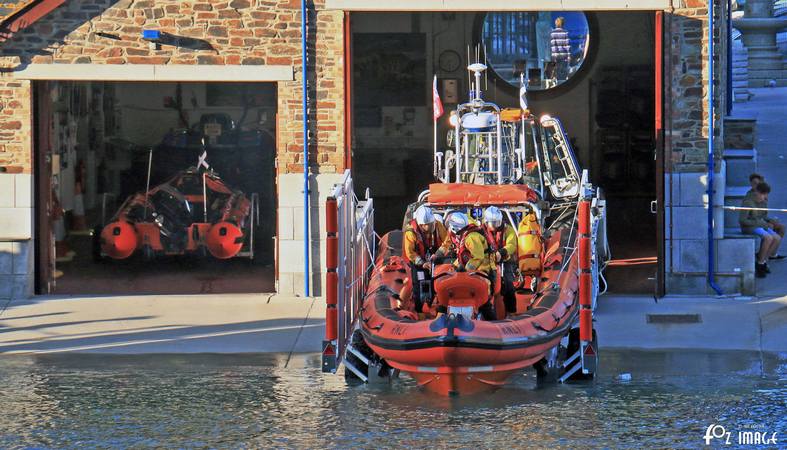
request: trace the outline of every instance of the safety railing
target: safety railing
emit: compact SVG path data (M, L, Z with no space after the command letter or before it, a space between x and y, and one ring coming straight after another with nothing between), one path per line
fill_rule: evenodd
M787 212L787 208L769 208L749 207L726 205L716 205L716 207L727 210L740 211L755 211L778 212Z
M322 348L323 372L335 372L343 357L348 343L355 328L375 257L375 237L373 215L374 211L373 202L367 189L365 199L361 201L355 196L352 178L348 169L340 183L335 186L333 191L326 201L326 231L327 235L326 256L326 333Z

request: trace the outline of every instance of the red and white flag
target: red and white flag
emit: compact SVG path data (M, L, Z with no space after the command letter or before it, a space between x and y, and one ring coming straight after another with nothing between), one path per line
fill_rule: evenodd
M435 74L433 84L433 118L435 122L443 115L444 111L442 103L440 99L437 87L437 78Z

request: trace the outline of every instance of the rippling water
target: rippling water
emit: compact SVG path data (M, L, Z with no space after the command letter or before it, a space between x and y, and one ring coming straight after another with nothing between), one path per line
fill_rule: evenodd
M487 396L447 399L422 392L406 376L391 385L347 386L341 376L320 373L319 355L295 356L287 363L287 355L3 356L0 360L0 448L176 447L181 448L305 448L457 447L462 448L584 448L588 447L647 448L701 447L707 426L714 423L724 425L728 431L780 431L780 444L787 444L787 358L739 353L659 352L608 352L602 352L602 370L595 383L537 387L532 372L516 378L505 388ZM624 372L633 374L630 382L617 381L617 375Z

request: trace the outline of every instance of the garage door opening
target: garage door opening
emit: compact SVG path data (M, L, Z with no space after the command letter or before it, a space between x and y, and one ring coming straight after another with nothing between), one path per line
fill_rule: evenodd
M37 292L42 293L71 294L172 294L274 292L275 176L276 83L172 83L47 81L35 83L36 120L37 252Z
M655 14L651 12L550 12L516 13L455 13L359 12L350 14L352 49L352 166L359 194L369 187L377 203L375 222L379 232L401 227L405 208L433 181L432 76L437 75L440 97L447 112L466 100L469 84L466 67L474 61L477 46L484 61L485 38L493 29L499 38L493 44L508 68L495 67L495 61L489 57L484 97L503 107L518 107L518 84L510 81L514 72L524 72L529 86L540 86L528 93L529 107L536 116L551 114L562 120L582 166L590 169L593 183L603 188L609 201L609 233L612 255L617 261L608 270L610 292L653 294L656 286L658 232L655 214L651 214L651 201L656 200L655 77ZM559 17L568 31L571 48L568 64L561 68L548 53L549 40L542 37L554 29ZM447 113L438 120L438 148L446 148L445 138L449 126ZM576 32L577 24L586 24L587 35ZM506 59L507 53L523 52L524 56Z

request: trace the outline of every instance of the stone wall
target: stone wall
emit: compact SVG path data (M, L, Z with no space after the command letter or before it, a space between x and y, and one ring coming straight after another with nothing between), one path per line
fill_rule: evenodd
M681 0L674 2L676 8L668 18L666 25L668 36L664 49L668 52L665 75L669 84L666 101L669 114L665 118L668 140L666 171L680 172L701 172L706 170L708 147L708 49L708 0ZM721 119L726 109L724 92L727 74L723 64L726 60L727 44L725 19L727 1L715 0L715 34L715 115L714 120L716 136L722 136L723 123ZM718 160L721 156L721 141L713 150Z
M724 239L724 214L722 209L715 209L713 216L713 239L709 243L707 222L708 214L707 176L709 111L708 106L708 0L681 0L674 2L676 8L666 22L668 41L664 43L667 54L665 75L667 85L665 126L666 130L665 187L665 265L667 294L714 294L707 281L709 245L713 245L716 282L726 294L753 294L753 241L748 239ZM726 109L727 72L724 64L727 60L726 1L714 0L716 14L714 83L715 113L713 120L715 136L714 146L715 168L713 199L715 205L723 205L725 196L726 165L722 159L724 148L724 116Z
M31 157L30 151L32 139L32 113L30 81L13 80L0 76L0 170L10 173L31 173Z
M0 57L5 67L18 65L70 63L101 64L232 65L301 65L301 25L300 2L291 0L214 0L192 1L162 0L109 0L77 1L71 0L26 29L0 44ZM343 21L343 12L322 10L323 0L315 1L316 12L311 14L311 53L317 68L312 63L312 93L311 131L317 144L310 149L315 172L342 173L344 164ZM0 79L3 100L0 118L0 165L29 173L31 169L30 110L30 84L12 79L14 74L6 71ZM297 69L294 82L280 82L278 87L279 173L302 172L301 72ZM141 38L143 29L157 29L169 35L157 50Z
M286 174L279 177L280 194L277 214L278 218L278 244L279 258L277 292L304 295L304 218L303 195L303 176L295 174ZM324 295L326 234L325 229L325 201L332 192L335 184L341 182L342 174L318 174L310 178L310 285L310 295L315 296Z
M32 294L33 280L33 242L31 234L32 230L33 207L32 200L33 193L32 178L31 174L20 174L0 173L0 238L0 284L0 299L15 297L24 297Z

